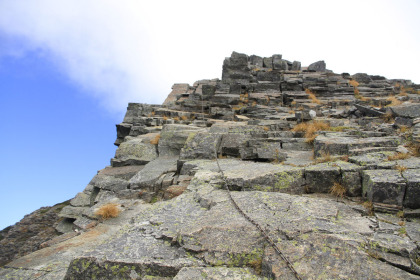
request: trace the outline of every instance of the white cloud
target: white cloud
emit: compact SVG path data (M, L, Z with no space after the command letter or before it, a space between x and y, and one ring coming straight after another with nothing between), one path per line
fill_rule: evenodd
M406 0L390 1L257 1L146 1L76 0L66 1L48 0L26 1L0 0L0 30L10 35L25 39L25 48L42 50L51 55L57 66L73 80L95 96L109 109L120 111L125 109L127 102L131 101L153 103L161 103L169 92L172 84L178 82L193 82L199 79L220 77L224 57L235 51L266 56L279 52L288 60L299 60L305 65L323 58L327 63L327 67L337 72L363 72L384 75L390 78L407 78L420 82L416 74L416 66L420 64L418 31L419 21L415 14L419 7L418 2Z

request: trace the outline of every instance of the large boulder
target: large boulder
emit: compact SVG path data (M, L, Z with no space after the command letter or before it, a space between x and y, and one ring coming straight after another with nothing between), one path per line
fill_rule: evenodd
M389 107L393 115L402 118L407 118L411 119L418 118L420 117L420 103L405 103L398 106L393 106Z
M323 60L321 61L315 62L309 65L308 68L309 71L321 72L325 72L326 70L326 64Z
M158 144L158 152L160 156L175 156L180 154L180 152L189 136L204 129L201 128L187 125L177 124L167 124L169 125L164 125L162 130L160 136Z
M133 138L128 138L125 142L121 143L117 150L116 149L115 158L111 159L111 164L113 167L117 167L129 165L144 165L158 157L157 149L157 145L152 142L158 137L159 137L157 133L151 133L149 134L143 135Z

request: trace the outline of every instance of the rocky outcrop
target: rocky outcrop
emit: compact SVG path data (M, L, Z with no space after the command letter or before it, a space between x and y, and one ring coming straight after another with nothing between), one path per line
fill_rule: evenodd
M59 218L58 214L64 206L68 205L68 201L49 207L43 207L27 215L19 222L0 231L0 267L15 259L28 254L46 246L46 242L54 238L59 234L55 229L60 218Z
M300 62L286 60L279 54L268 57L250 56L235 52L223 62L222 79L200 80L192 85L176 83L162 106L130 103L122 123L117 125L117 150L110 166L100 171L83 190L59 214L61 219L56 228L62 235L45 244L45 248L10 263L0 271L1 278L71 279L296 279L290 265L301 279L420 279L419 229L420 154L419 147L420 123L417 114L420 86L406 80L389 80L383 77L360 73L353 75L332 73L322 60L302 69ZM97 210L110 202L122 212L118 217L106 220L96 214ZM280 249L283 259L270 244Z

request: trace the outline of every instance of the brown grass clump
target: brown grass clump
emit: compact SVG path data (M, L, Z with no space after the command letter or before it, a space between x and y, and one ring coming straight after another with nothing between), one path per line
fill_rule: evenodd
M95 213L95 215L99 216L103 219L115 218L115 217L119 216L120 212L119 205L114 203L109 203L100 207Z
M257 258L253 260L249 261L248 265L252 267L257 275L261 275L262 271L262 257L258 257L260 258Z
M400 152L396 153L392 154L394 155L388 156L388 160L391 161L397 160L401 160L405 159L410 158L410 154L406 153L401 153Z
M367 208L368 214L369 216L373 216L374 212L374 210L373 203L369 201L367 201L362 204L362 205L366 210Z
M391 96L386 99L386 100L390 102L392 102L388 105L386 106L396 106L402 104L402 101L398 100L395 96Z
M354 87L358 87L359 85L359 83L355 80L351 80L350 79L349 84Z
M269 131L270 129L270 127L266 126L264 126L263 129L265 131Z
M331 156L329 152L326 153L322 153L320 158L319 156L315 161L315 163L322 163L334 161L334 158Z
M292 131L297 132L305 132L304 138L305 137L306 138L306 142L309 143L313 143L314 139L318 136L316 133L318 131L325 130L329 130L329 124L321 121L312 121L310 122L304 122L297 125L292 129Z
M241 94L240 97L240 101L246 104L247 103L249 102L248 96L249 97L248 93L243 93L245 94Z
M346 192L346 191L345 187L340 184L336 182L335 182L331 188L329 192L331 194L337 197L343 198Z
M394 168L399 171L401 172L399 173L401 173L407 170L407 167L400 165L396 165Z
M293 106L297 104L297 102L296 101L292 101L291 104Z
M321 101L318 99L317 98L313 92L311 90L307 89L305 91L308 96L312 101L312 102L317 104L321 104Z
M189 119L188 118L186 115L182 115L181 118L184 122L185 121Z
M168 118L165 114L163 117L163 120L168 120Z
M295 114L295 111L293 110L291 110L287 113L291 114Z
M389 112L387 112L383 115L381 117L385 122L390 123L394 122L394 118L392 113L388 111Z
M399 127L399 132L402 133L406 133L411 131L411 129L407 126L403 125Z
M173 118L174 121L179 121L181 119L177 116L176 116L174 117Z
M159 142L160 138L160 134L159 134L157 135L156 136L156 137L150 141L150 144L157 145Z
M409 144L407 148L410 150L413 155L413 156L418 157L420 157L420 143L412 143L410 144Z

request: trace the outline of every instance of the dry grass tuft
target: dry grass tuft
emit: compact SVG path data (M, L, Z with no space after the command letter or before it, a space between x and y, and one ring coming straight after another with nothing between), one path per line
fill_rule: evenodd
M270 129L270 127L266 126L264 126L263 129L265 131L269 131Z
M307 89L305 91L308 96L312 101L312 102L317 104L321 104L321 101L318 99L317 98L313 92L311 90Z
M410 150L413 155L413 156L418 157L420 157L420 143L412 143L410 144L409 144L407 148Z
M165 121L169 119L168 118L165 114L163 117L163 121L164 119Z
M295 111L293 110L291 110L287 113L291 114L295 114Z
M392 113L389 111L387 112L381 117L384 121L388 123L392 123L394 122L394 118Z
M337 197L343 198L346 192L346 191L345 187L340 184L336 182L335 182L331 188L329 192L331 194Z
M119 205L114 203L109 203L100 207L95 213L95 215L99 216L103 219L106 219L118 217L120 213Z
M329 130L330 127L329 124L321 121L313 121L309 122L304 122L297 125L292 129L292 131L297 132L305 132L304 138L305 137L306 138L306 142L310 143L314 143L313 142L317 135L318 136L316 133L318 131L325 130Z
M407 126L403 125L399 127L399 132L402 133L406 133L411 131L411 129Z
M257 258L253 260L249 261L248 265L252 267L257 275L261 275L262 271L262 257L258 257L260 258Z
M179 121L181 119L177 116L176 116L174 117L173 118L174 121Z
M391 96L386 99L386 100L390 102L392 102L388 105L386 106L396 106L402 104L402 101L398 100L395 96Z
M399 171L401 172L399 173L401 173L407 170L407 167L400 165L396 165L394 168Z
M315 163L322 163L334 161L335 158L332 157L329 152L325 153L322 152L321 155L321 157L318 157L315 161Z
M156 136L156 137L150 141L150 144L157 145L159 142L160 138L160 134L159 134L157 135Z
M184 121L188 120L188 116L184 115L183 116L182 114L181 119Z
M359 83L355 80L351 80L350 79L349 84L354 87L358 87L359 85Z
M362 206L366 209L368 210L368 214L369 216L373 216L374 212L374 210L373 203L369 201L367 201L363 203Z
M400 152L396 153L392 154L394 155L388 156L388 160L391 161L397 160L401 160L405 159L410 158L410 154L406 153L401 153Z

